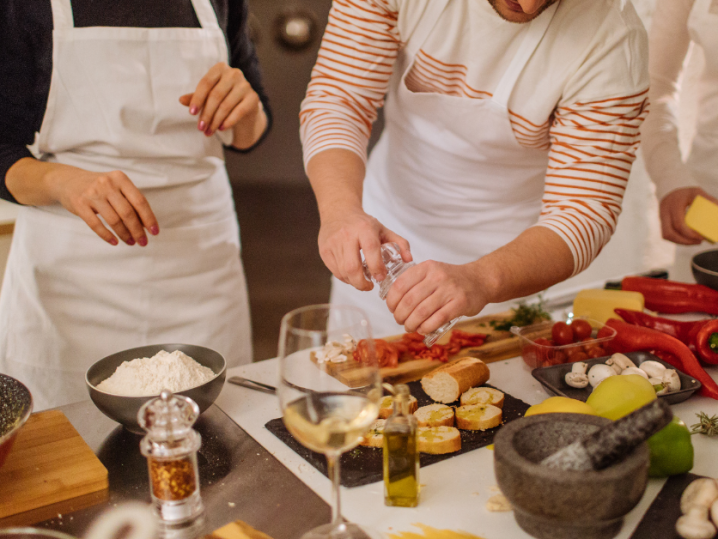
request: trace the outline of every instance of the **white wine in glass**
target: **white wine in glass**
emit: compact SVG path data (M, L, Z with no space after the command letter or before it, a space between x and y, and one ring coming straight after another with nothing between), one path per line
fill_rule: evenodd
M292 435L307 448L325 454L333 492L332 523L313 529L301 539L364 539L376 536L373 532L343 521L340 510L340 472L339 459L341 454L357 446L377 418L382 391L370 326L365 314L358 308L348 306L312 305L292 311L282 318L279 346L280 376L278 391L285 425ZM355 360L353 351L358 342L361 352Z

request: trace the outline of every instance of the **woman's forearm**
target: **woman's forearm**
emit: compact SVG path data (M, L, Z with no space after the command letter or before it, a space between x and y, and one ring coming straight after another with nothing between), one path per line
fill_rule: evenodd
M268 118L260 100L256 113L245 116L233 127L233 137L232 146L240 150L245 150L255 145L265 132L268 126Z
M37 206L50 205L59 202L57 186L60 176L71 172L74 168L67 165L46 162L27 157L19 160L8 170L6 177L6 185L8 190L20 204Z

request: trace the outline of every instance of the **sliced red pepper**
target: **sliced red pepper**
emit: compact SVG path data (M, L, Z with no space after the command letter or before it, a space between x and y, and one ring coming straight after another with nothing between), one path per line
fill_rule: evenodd
M613 352L656 351L671 354L676 357L681 366L675 364L676 368L700 381L702 386L699 394L718 400L718 385L702 367L697 359L687 346L676 338L653 329L632 325L616 319L609 319L605 325L616 330L618 334L608 343Z
M699 329L695 337L696 348L699 355L705 362L712 364L718 364L718 320L710 320Z
M629 277L623 279L621 285L623 290L640 292L644 296L646 308L663 313L670 313L701 312L711 314L718 314L718 292L704 285L684 283L660 279L655 279L643 277Z

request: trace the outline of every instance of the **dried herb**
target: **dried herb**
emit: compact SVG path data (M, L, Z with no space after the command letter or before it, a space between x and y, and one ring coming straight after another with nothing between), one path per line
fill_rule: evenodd
M710 417L705 412L699 412L697 415L699 422L691 426L691 433L694 434L699 433L711 437L718 435L718 414Z
M540 295L536 304L528 304L524 302L519 302L518 306L512 309L513 314L509 319L501 320L495 320L490 322L491 326L498 331L508 331L513 326L517 326L521 327L544 321L551 320L551 315L544 310L544 301Z

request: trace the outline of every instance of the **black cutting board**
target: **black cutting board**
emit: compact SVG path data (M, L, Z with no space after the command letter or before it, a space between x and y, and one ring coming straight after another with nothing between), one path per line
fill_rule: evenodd
M670 477L665 484L643 517L630 539L682 539L675 530L675 523L681 515L680 504L681 495L687 486L694 480L703 477L688 473Z
M341 485L351 488L383 480L383 460L382 449L359 446L344 454L341 459ZM420 454L420 466L424 467L491 444L500 426L484 431L460 431L462 446L460 451L441 455ZM282 419L278 418L268 422L265 427L298 454L327 477L326 457L322 454L314 452L301 445L287 430ZM505 394L502 424L524 416L525 411L529 408L528 404L508 394ZM434 403L423 390L419 381L408 383L411 394L417 398L419 407ZM460 402L456 401L452 406L458 406ZM485 387L494 387L486 384Z

